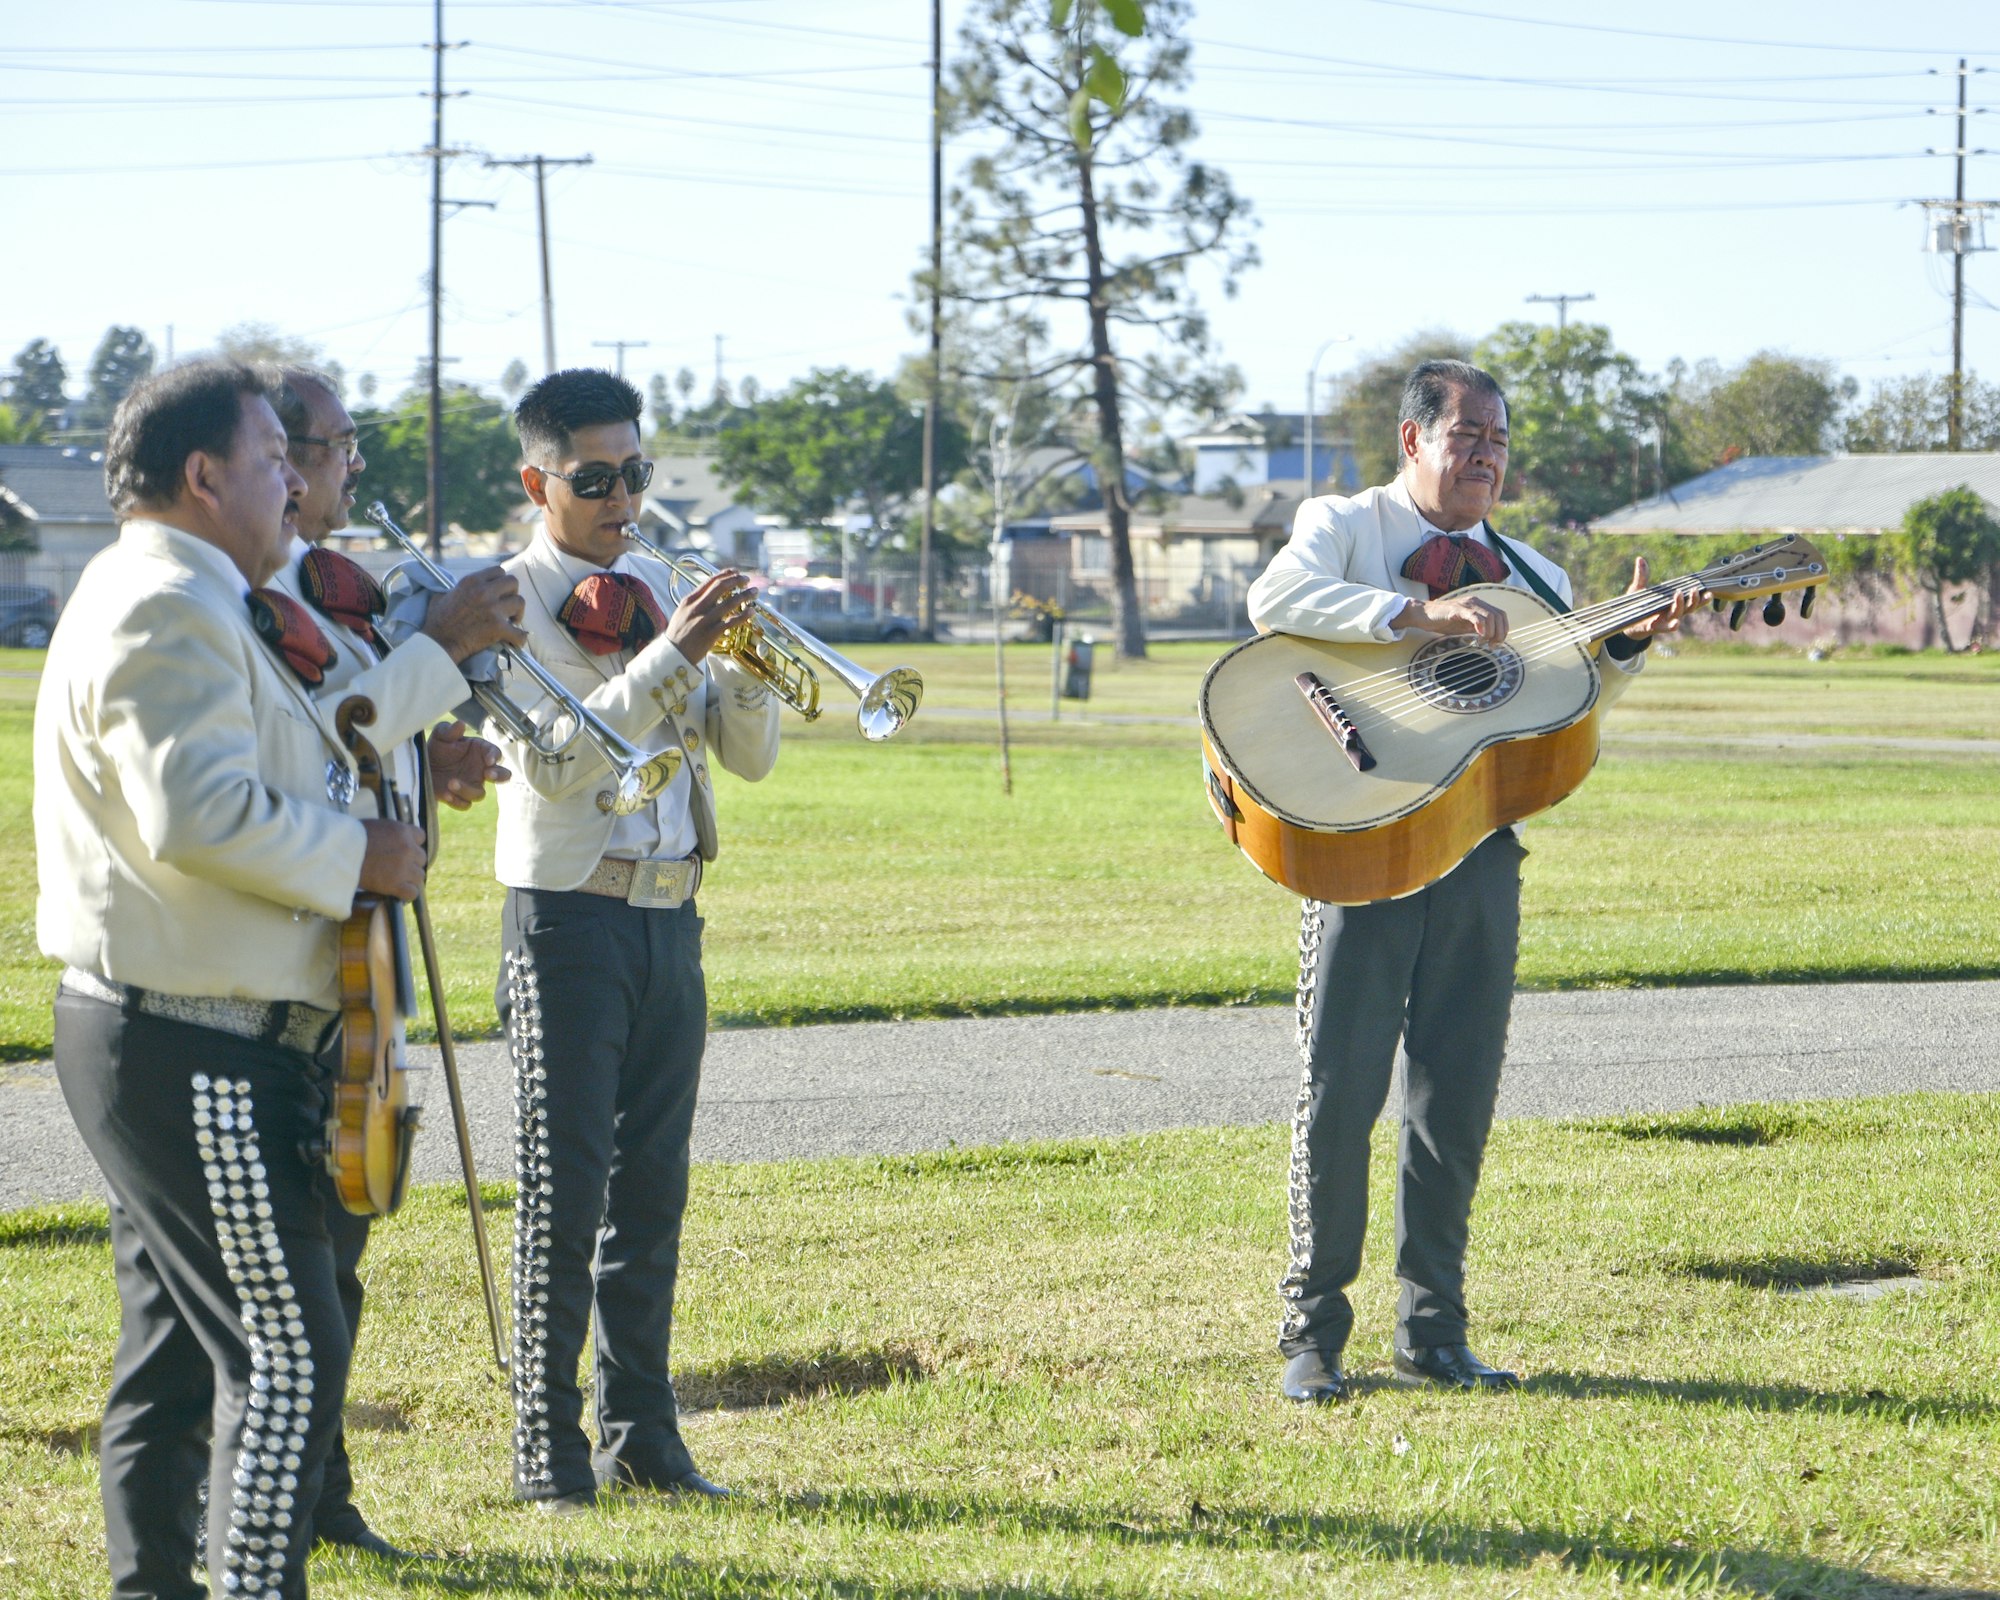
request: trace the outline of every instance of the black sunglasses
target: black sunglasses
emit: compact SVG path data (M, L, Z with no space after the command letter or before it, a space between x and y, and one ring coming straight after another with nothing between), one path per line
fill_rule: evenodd
M649 461L629 461L615 467L597 464L585 466L572 473L564 473L554 469L538 468L544 475L564 480L578 498L589 500L608 498L616 481L622 480L629 494L636 495L648 486L653 470L653 463Z

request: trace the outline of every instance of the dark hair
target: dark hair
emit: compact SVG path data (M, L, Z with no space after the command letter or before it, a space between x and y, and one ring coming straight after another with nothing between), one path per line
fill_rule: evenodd
M129 516L147 507L169 508L181 498L186 460L197 451L227 459L236 441L247 399L270 397L266 382L248 365L227 359L198 359L182 363L138 382L118 405L110 426L105 457L106 492L116 513Z
M1506 407L1506 398L1497 380L1484 370L1462 360L1440 358L1423 361L1406 377L1399 408L1398 429L1404 422L1415 420L1426 437L1433 435L1454 393L1461 392L1490 395Z
M259 363L255 370L267 388L267 395L289 439L308 433L312 428L310 404L300 385L315 385L331 396L338 398L339 388L330 376L314 368L291 364Z
M574 432L582 428L639 421L644 405L639 391L620 377L600 369L581 368L558 371L543 378L523 395L513 414L525 457L531 465L552 466L568 454Z

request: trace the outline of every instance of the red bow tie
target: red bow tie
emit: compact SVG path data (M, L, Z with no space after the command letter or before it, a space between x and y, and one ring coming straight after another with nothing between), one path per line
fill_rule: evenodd
M642 579L628 574L605 571L590 574L577 584L558 611L558 619L587 651L598 656L621 651L637 651L664 630L667 621L654 595Z
M380 649L374 623L386 610L386 599L378 582L363 568L346 556L316 545L304 554L300 566L301 591L315 609Z
M318 687L337 658L334 649L307 609L283 593L270 588L251 589L246 598L252 622L259 635L278 652L298 678L309 687Z
M1485 582L1505 582L1508 568L1500 555L1481 540L1461 534L1439 534L1426 538L1404 563L1400 575L1426 584L1431 600L1464 586Z

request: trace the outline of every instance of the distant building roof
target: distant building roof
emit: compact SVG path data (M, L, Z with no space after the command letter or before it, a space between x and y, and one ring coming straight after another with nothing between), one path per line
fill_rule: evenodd
M1303 444L1306 417L1304 412L1258 410L1217 414L1188 434L1181 436L1180 443L1190 447L1233 445L1266 448L1284 448ZM1328 446L1352 442L1334 435L1331 418L1315 415L1314 431L1316 442Z
M1132 510L1131 523L1134 534L1152 538L1223 537L1247 538L1289 534L1295 513L1304 496L1302 480L1292 479L1251 486L1234 495L1174 495L1158 508L1139 506ZM1104 533L1107 526L1105 511L1096 510L1051 518L1051 530L1058 533Z
M0 445L0 477L21 503L30 509L43 528L79 525L111 526L117 523L105 490L102 452L87 447L44 445Z
M1969 486L2000 515L2000 453L1925 453L1743 458L1593 521L1593 532L1620 534L1878 533L1898 529L1911 504L1961 485Z
M743 503L732 487L717 474L712 457L688 455L655 457L653 476L643 498L657 506L688 528L701 528L717 516Z

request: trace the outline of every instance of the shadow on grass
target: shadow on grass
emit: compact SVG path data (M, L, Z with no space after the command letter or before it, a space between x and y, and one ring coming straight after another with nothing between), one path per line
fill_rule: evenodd
M1752 1259L1696 1261L1676 1265L1672 1270L1687 1276L1763 1289L1804 1289L1844 1283L1860 1283L1917 1275L1917 1265L1904 1257L1876 1257L1855 1261L1811 1261L1793 1257L1778 1256Z
M1774 1107L1735 1107L1725 1110L1705 1109L1682 1113L1592 1119L1571 1125L1581 1131L1611 1134L1632 1141L1662 1140L1701 1144L1746 1147L1770 1146L1803 1133L1808 1127L1807 1119L1786 1109Z
M825 1397L853 1395L888 1388L897 1383L925 1381L935 1374L935 1362L911 1346L888 1345L862 1350L829 1349L807 1355L781 1353L687 1370L674 1377L676 1394L684 1411L749 1409Z
M109 1242L108 1212L103 1204L93 1202L38 1206L0 1214L0 1249L56 1247L74 1245L101 1245Z
M1491 1572L1543 1572L1771 1600L1808 1600L1817 1594L1842 1594L1861 1600L2000 1600L2000 1592L1971 1588L1927 1588L1857 1568L1741 1546L1702 1549L1679 1542L1633 1542L1549 1528L1507 1528L1429 1518L1411 1524L1363 1514L1272 1514L1244 1506L1209 1507L1196 1502L1171 1519L1097 1514L1036 1502L903 1494L836 1494L785 1498L775 1505L805 1518L874 1524L897 1534L931 1534L951 1528L1051 1536L1086 1544L1241 1554L1331 1550L1367 1560ZM397 1568L393 1581L411 1592L501 1592L605 1597L689 1594L824 1594L862 1600L916 1600L920 1597L1075 1600L1151 1589L1157 1574L1134 1572L1126 1584L1100 1576L1079 1584L890 1582L721 1561L705 1562L684 1554L627 1562L583 1554L472 1552L430 1566Z
M1669 1380L1544 1370L1524 1380L1524 1391L1589 1399L1637 1399L1705 1405L1723 1405L1753 1411L1829 1415L1873 1415L1901 1420L1912 1416L1945 1424L1989 1423L2000 1414L2000 1407L1985 1401L1953 1397L1910 1397L1872 1388L1861 1392L1827 1392L1795 1385L1734 1383L1725 1381Z

